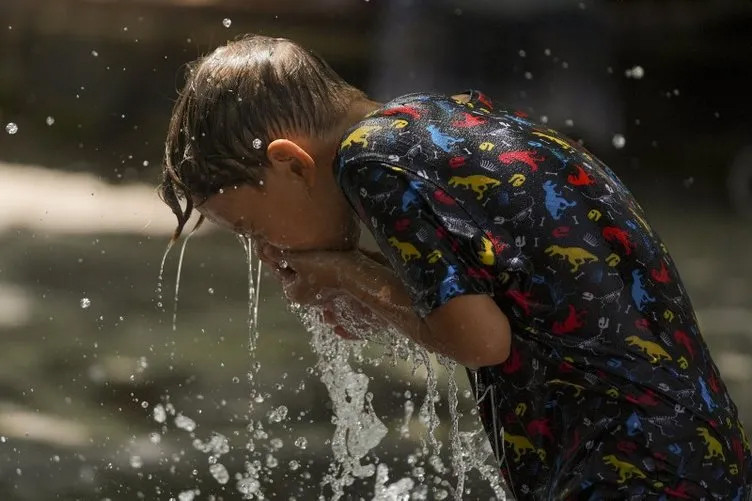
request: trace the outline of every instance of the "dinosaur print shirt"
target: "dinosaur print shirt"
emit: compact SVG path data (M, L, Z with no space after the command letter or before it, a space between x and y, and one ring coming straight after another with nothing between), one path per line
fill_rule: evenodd
M488 97L476 90L462 95L410 94L387 103L345 132L333 167L338 183L411 295L416 313L423 317L460 294L488 294L509 319L512 330L511 354L503 364L468 372L484 426L502 473L517 499L641 499L649 496L686 499L744 499L743 486L752 481L749 446L734 405L703 340L689 298L665 245L649 224L641 207L613 171L575 142L519 113L496 110Z

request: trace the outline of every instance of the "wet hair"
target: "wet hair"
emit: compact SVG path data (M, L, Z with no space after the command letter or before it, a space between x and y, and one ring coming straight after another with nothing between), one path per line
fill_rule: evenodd
M320 56L287 39L253 35L229 43L188 65L185 86L173 108L165 145L165 155L159 194L179 220L172 241L179 237L194 208L193 196L201 202L224 187L246 183L257 186L263 181L263 170L267 164L266 147L273 140L292 133L304 134L310 137L325 137L345 116L352 102L364 98L365 94L343 80ZM186 202L184 209L180 204L183 198Z

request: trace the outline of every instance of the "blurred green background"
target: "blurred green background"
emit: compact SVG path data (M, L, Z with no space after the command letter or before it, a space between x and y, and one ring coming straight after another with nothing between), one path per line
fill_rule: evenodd
M155 292L160 261L174 222L155 194L164 134L186 63L245 32L289 37L319 52L347 79L380 101L414 90L456 91L474 87L584 142L629 184L675 259L696 308L705 337L746 423L752 423L752 181L752 116L748 91L752 76L752 3L737 1L699 2L653 1L351 0L3 0L0 4L0 418L0 499L169 499L199 489L198 499L239 499L234 477L249 459L262 461L266 497L314 499L322 492L319 484L331 461L331 404L317 373L307 334L283 303L278 287L266 276L262 281L258 388L269 396L253 410L269 434L251 455L246 449L248 397L247 266L241 245L228 233L206 229L189 242L183 269L177 328L172 330L172 301L177 252L173 249L165 273L166 313L159 310ZM425 393L425 373L405 363L359 364L370 378L374 409L390 431L370 457L390 466L390 482L415 473L410 454L419 446L424 428L414 419ZM228 438L231 450L219 460L230 471L230 482L220 485L210 473L208 455L194 448L193 437L206 442L214 432ZM175 426L172 415L163 426L151 417L155 404L169 404L197 423L193 435ZM489 499L492 490L474 473L468 481L465 499ZM439 439L448 447L446 378L442 374ZM372 477L349 488L349 499L372 499ZM407 399L416 403L409 438L400 433ZM469 399L460 398L464 431L476 426ZM266 413L283 404L289 409L286 420L270 423ZM426 495L432 500L449 487L442 483ZM303 435L309 441L305 450L293 445ZM460 372L461 393L468 387Z

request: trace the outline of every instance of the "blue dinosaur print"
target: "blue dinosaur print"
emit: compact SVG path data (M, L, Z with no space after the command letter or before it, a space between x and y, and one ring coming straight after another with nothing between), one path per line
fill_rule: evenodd
M698 378L698 382L700 386L701 396L707 407L708 412L713 412L718 406L718 404L714 402L711 396L708 387L700 375Z
M545 206L551 216L555 220L559 220L564 210L568 208L576 206L578 202L566 200L557 189L557 184L550 180L548 180L542 185L545 192Z
M634 436L643 430L641 420L634 410L628 419L627 419L626 423L628 436Z
M423 183L419 181L411 181L409 185L410 188L403 193L402 200L402 211L405 212L414 204L418 204L419 196L419 191Z
M633 282L631 290L632 297L636 307L640 312L644 312L644 308L646 307L646 303L650 303L655 302L655 298L648 294L644 287L643 281L642 270L636 269L632 271Z
M440 285L440 296L442 304L446 303L450 299L458 294L464 293L465 289L460 286L457 281L457 271L455 266L451 265L447 267L446 274Z
M440 148L445 152L449 153L452 147L457 143L463 142L466 140L463 138L456 138L443 133L439 130L437 126L430 124L425 128L430 132L431 138L434 144Z
M448 114L452 114L456 109L456 105L447 101L437 101L436 104L444 111Z

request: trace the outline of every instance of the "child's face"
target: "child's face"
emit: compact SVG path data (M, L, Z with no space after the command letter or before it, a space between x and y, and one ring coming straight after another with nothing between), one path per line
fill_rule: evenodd
M357 243L359 227L356 217L334 179L330 168L317 166L308 155L300 161L294 156L300 153L295 147L280 152L270 146L271 165L264 169L263 186L253 186L246 184L224 188L221 192L211 196L198 206L197 210L209 220L238 233L250 236L256 244L269 244L282 249L295 250L341 250L354 248Z

